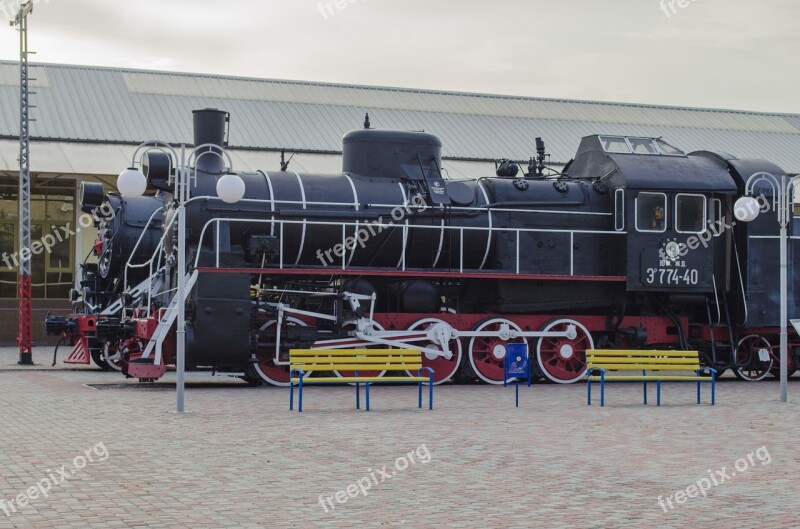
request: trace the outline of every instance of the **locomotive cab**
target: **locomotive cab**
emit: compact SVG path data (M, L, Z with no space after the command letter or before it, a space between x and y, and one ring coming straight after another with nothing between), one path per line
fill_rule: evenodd
M730 217L732 199L737 189L725 165L706 157L687 155L659 138L645 138L597 135L584 138L575 160L568 168L571 175L604 180L614 192L615 230L627 232L627 291L710 293L728 290L730 282L730 264L727 251L731 244Z

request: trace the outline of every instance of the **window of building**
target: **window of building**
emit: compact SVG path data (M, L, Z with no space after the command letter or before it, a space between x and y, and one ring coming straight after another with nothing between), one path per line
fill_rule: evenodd
M34 298L65 299L73 285L75 262L74 250L76 243L73 232L77 229L75 225L75 186L72 180L33 179L31 192L32 227L31 241L40 243L38 252L31 257L33 292ZM19 222L18 181L14 178L0 178L0 298L17 298L19 255Z
M667 198L665 194L661 193L641 192L637 197L635 202L636 208L636 230L642 232L662 232L666 231L667 219Z

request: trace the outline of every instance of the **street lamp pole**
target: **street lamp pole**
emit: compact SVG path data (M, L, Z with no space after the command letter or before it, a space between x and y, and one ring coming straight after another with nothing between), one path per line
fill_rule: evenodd
M168 143L160 141L150 141L142 144L137 148L132 158L131 167L120 174L117 181L117 187L123 197L132 198L141 196L147 189L147 179L137 167L141 165L140 157L148 150L161 151L169 156L171 167L177 159L179 165L175 168L174 197L178 226L178 247L176 281L177 312L176 333L176 412L180 414L185 413L185 383L186 329L185 306L187 274L186 251L186 205L190 198L190 182L197 177L197 168L192 169L190 165L204 155L218 156L225 164L225 173L216 183L217 198L227 203L235 203L242 199L245 193L245 184L237 174L233 173L232 157L222 148L213 144L206 144L198 146L188 153L185 145L181 145L180 156Z
M756 201L752 196L757 185L761 183L766 183L771 187L773 194L773 205L776 212L780 230L779 244L780 248L780 395L780 401L784 403L788 402L788 332L787 328L788 316L788 226L793 217L794 197L794 189L800 179L797 175L782 175L778 177L766 172L759 172L750 176L745 185L745 196L736 201L735 212L737 219L747 222L754 220L758 215L761 206L753 208Z
M176 336L177 340L176 349L176 370L177 374L176 383L176 413L184 413L185 409L184 391L185 387L185 351L186 347L185 334L185 301L186 273L186 230L185 205L187 198L189 172L186 163L186 147L182 144L180 165L176 173L176 185L178 205L177 213L178 217L178 259L177 290L176 295L178 295Z

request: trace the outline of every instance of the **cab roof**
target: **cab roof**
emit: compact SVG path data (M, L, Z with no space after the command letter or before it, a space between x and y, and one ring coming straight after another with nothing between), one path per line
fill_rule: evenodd
M736 193L737 187L725 163L706 156L688 155L659 138L649 138L622 136L594 135L583 138L576 157L565 169L565 173L574 178L602 179L614 187L624 187L630 189L669 191L690 191L728 193Z

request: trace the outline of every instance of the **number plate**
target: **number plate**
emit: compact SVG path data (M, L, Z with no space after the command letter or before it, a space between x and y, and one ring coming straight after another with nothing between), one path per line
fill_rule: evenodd
M758 350L759 360L763 362L769 362L770 358L770 355L768 350L764 348L762 348Z
M650 286L695 286L699 284L700 275L698 270L693 268L677 268L655 267L647 267L643 269L643 284Z

